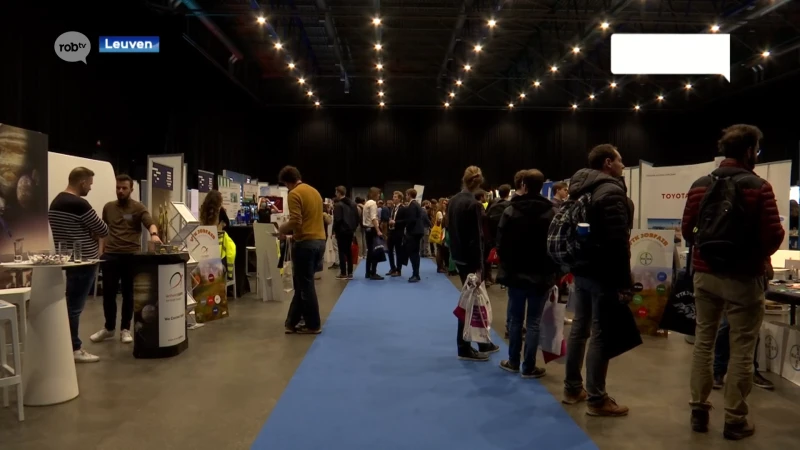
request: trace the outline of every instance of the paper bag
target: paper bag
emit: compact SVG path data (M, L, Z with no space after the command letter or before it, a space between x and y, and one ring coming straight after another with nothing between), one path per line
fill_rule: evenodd
M776 322L763 322L760 334L760 338L757 351L757 360L760 371L766 371L780 375L782 371L785 350L788 337L788 327L784 324Z
M800 386L800 328L794 327L787 327L786 330L787 338L786 342L782 368L782 376L796 385Z

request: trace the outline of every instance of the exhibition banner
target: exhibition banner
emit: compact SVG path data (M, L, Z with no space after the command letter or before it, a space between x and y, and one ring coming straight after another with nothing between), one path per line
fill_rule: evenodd
M654 230L670 230L675 232L674 241L678 244L685 245L680 232L682 218L688 193L692 185L697 179L714 171L717 165L714 161L705 163L682 166L654 167L649 164L642 162L639 173L641 179L639 205L640 209L639 220L639 227Z
M244 202L256 203L259 196L259 188L258 184L254 184L250 183L251 184L244 184L243 187L243 198L242 196Z
M173 190L173 168L169 167L165 165L153 162L152 165L152 187L155 188L169 190Z
M0 255L11 261L15 255L24 258L25 253L52 249L48 220L48 135L0 123ZM31 270L0 269L0 289L30 287L31 283Z
M218 190L222 195L222 206L230 218L235 218L241 207L240 196L241 189L239 184L232 183L227 186L219 186Z
M210 192L213 188L214 173L202 170L198 170L198 191L204 193Z
M198 324L228 317L228 307L226 290L225 269L221 256L217 228L213 226L200 226L194 230L187 241L190 256L199 263L191 273L192 285L192 292L197 304L194 311Z
M670 294L672 283L674 259L674 232L670 230L632 230L630 239L631 269L634 284L632 301L630 305L640 332L647 335L656 335L664 313Z
M186 337L186 299L185 264L169 264L167 265L158 265L158 310L157 314L160 318L158 328L158 335L159 347L170 347L182 343Z

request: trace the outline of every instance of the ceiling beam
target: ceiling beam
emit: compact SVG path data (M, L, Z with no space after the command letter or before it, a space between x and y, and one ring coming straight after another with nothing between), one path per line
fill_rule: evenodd
M324 24L327 35L332 45L340 70L341 80L344 84L344 92L349 95L350 89L350 81L345 66L341 48L340 40L330 12L326 4L325 0L316 0L317 9L324 12Z

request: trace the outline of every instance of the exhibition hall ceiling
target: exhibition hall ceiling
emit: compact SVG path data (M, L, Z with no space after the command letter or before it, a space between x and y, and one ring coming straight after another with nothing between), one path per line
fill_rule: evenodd
M797 76L800 70L800 2L792 0L301 0L162 0L148 2L161 13L181 16L185 23L185 38L228 74L232 81L264 105L318 107L494 109L619 110L690 109L782 77ZM730 82L720 75L612 75L611 70L611 36L615 33L730 34Z

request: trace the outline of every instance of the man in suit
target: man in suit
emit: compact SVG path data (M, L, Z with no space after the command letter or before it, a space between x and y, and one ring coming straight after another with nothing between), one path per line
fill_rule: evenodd
M402 246L404 235L404 229L402 226L405 220L404 215L403 194L399 191L394 191L391 202L392 206L390 210L390 216L388 224L388 237L387 242L390 271L385 275L392 277L400 277L403 263L404 250Z
M419 274L420 260L420 248L425 229L423 221L427 218L427 214L416 200L417 192L414 188L406 190L406 199L407 205L404 209L403 226L404 224L406 242L405 246L412 268L412 275L408 282L413 283L421 281Z

